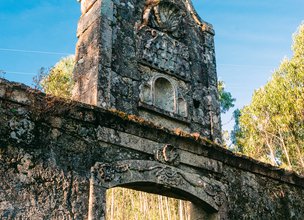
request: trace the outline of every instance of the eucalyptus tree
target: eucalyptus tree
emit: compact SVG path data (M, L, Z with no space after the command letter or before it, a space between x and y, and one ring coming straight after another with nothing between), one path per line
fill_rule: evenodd
M293 54L291 59L284 58L277 70L275 70L271 78L266 85L254 92L251 103L240 111L240 128L242 135L239 136L237 141L242 145L242 151L247 155L263 161L289 169L292 169L300 173L304 174L304 24L302 24L294 35L292 48Z

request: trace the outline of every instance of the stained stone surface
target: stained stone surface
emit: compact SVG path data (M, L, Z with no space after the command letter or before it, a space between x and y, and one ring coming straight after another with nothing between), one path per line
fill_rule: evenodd
M81 0L82 14L79 22L77 34L79 39L76 49L76 67L74 73L76 84L73 94L74 99L82 102L99 106L106 109L115 109L142 117L158 125L171 129L177 128L190 132L197 132L208 139L215 140L221 140L220 113L217 86L217 80L214 44L214 32L212 26L199 18L193 8L190 0L137 0L133 1L123 0ZM160 90L157 83L159 77L170 82L173 91L168 94L166 89Z
M74 98L80 102L51 97L23 85L0 79L0 219L63 220L77 219L105 220L106 189L119 186L191 201L191 219L227 220L254 219L302 219L304 215L304 177L234 154L211 141L221 140L214 42L214 32L211 25L201 20L194 11L190 0L132 0L80 0L82 15L79 22L77 34L79 38L76 50L76 58Z
M183 133L176 134L137 117L119 112L108 111L101 108L47 96L20 84L13 83L0 79L0 219L80 219L104 219L105 193L108 188L120 186L192 201L192 219L230 219L234 220L245 219L302 219L304 215L304 178L292 173L232 153L211 142L194 135Z

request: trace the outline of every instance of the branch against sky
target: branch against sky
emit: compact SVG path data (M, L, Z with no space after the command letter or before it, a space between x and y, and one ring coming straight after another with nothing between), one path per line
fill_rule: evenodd
M6 71L5 73L5 71L0 69L0 78L5 78Z

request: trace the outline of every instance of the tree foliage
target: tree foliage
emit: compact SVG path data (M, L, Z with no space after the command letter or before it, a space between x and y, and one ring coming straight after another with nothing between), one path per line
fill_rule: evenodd
M304 25L301 25L294 36L292 49L293 51L293 57L290 59L285 58L282 62L279 67L273 74L269 82L264 86L254 92L251 103L241 110L239 120L242 134L238 139L239 144L241 144L243 153L263 161L286 168L294 170L304 174Z
M219 96L221 111L222 113L226 113L230 108L234 107L234 103L236 100L236 99L232 97L231 93L226 91L225 89L225 85L223 81L219 81L218 84L218 88Z
M34 82L36 85L36 89L41 89L48 94L50 94L64 98L70 98L72 94L72 90L74 85L73 77L72 76L74 67L75 59L73 55L70 56L66 57L65 57L60 60L54 67L50 69L48 73L47 72L46 73L44 68L41 68L41 69L37 77L34 78Z
M230 149L235 152L241 152L243 151L243 147L239 140L243 137L243 134L240 126L240 122L241 110L239 109L235 109L233 113L234 125L233 129L230 134L231 144Z
M108 190L107 189L106 219L111 220L137 219L140 220L174 220L178 219L183 220L191 220L190 211L190 202L167 197L153 194L149 194L141 191L137 191L125 188L113 188Z

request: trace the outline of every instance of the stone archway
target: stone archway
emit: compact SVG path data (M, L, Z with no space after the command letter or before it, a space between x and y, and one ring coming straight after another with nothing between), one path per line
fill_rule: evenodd
M90 191L89 206L89 220L101 219L105 220L106 200L106 190L115 187L119 186L176 198L186 200L192 202L192 207L193 219L197 220L202 219L217 219L218 217L217 213L223 203L223 197L225 190L224 186L219 182L213 179L183 171L175 167L163 164L155 161L135 160L128 160L124 161L114 162L110 164L104 164L97 162L91 169Z

